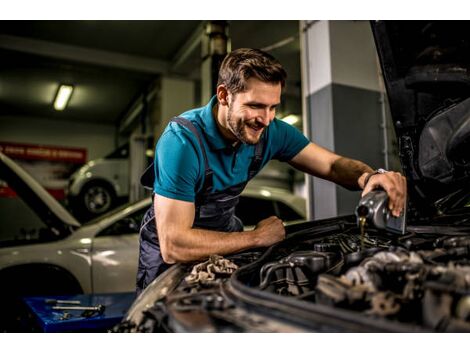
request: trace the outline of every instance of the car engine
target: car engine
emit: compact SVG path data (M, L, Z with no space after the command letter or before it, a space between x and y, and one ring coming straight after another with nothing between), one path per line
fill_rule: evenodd
M470 237L468 228L425 226L417 227L403 236L397 236L370 228L363 237L352 218L319 222L315 227L302 227L290 234L286 240L266 249L251 250L226 257L211 256L206 262L181 266L170 276L175 287L168 291L169 284L162 280L163 292L169 292L144 311L140 323L129 321L122 323L115 331L240 332L337 331L363 332L382 331L421 332L425 331L446 332L470 332Z
M258 288L278 295L288 296L320 304L358 312L370 316L385 318L394 321L415 324L437 331L454 332L470 332L470 236L409 235L398 239L393 239L378 233L369 233L364 240L365 247L361 249L361 240L355 228L348 231L331 236L316 243L308 240L296 245L304 248L263 264L259 272Z

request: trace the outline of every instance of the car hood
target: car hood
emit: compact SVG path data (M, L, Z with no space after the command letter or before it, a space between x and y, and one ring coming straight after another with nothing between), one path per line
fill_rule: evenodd
M470 28L470 23L465 21L373 21L372 27L382 70L399 147L399 153L404 173L407 177L411 202L413 206L421 211L431 209L434 202L468 185L470 175L470 97L470 77L469 73L470 53L470 38L467 33Z
M21 167L11 159L2 153L0 153L0 166L3 170L2 174L5 174L7 183L12 187L20 198L40 217L42 221L50 227L57 235L61 234L65 231L70 232L70 230L81 225L58 201L54 198L30 175Z

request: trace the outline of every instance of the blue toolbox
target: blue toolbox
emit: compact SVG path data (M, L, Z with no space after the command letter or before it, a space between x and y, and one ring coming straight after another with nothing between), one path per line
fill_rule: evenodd
M57 296L25 297L24 301L33 314L43 332L77 332L81 331L88 332L105 332L121 321L124 315L130 307L135 298L135 292L128 293L101 294Z

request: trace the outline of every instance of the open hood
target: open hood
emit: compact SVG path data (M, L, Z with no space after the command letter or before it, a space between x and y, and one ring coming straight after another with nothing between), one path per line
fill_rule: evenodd
M400 157L404 172L408 180L409 190L412 205L419 210L430 209L434 202L459 189L468 187L470 176L470 42L470 21L373 21L372 28L388 95L391 112L398 141Z
M71 230L81 225L56 199L55 199L30 175L16 163L4 154L0 152L0 174L8 184L25 203L40 217L43 222L49 226L55 235L59 236L70 233Z

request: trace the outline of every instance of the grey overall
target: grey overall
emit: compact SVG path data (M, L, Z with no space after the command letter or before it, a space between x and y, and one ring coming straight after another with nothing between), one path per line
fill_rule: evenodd
M212 192L213 172L209 166L206 151L202 142L199 130L188 120L182 117L176 117L171 120L187 128L197 137L205 161L205 177L203 187L196 196L195 205L195 219L192 227L227 232L243 231L243 224L240 219L235 216L235 208L238 203L239 197L249 180L255 176L261 165L264 142L262 137L255 149L254 155L249 168L247 181L236 185L222 191ZM140 230L140 244L139 261L136 285L137 295L159 275L170 267L163 260L160 252L153 203L143 218ZM154 177L154 164L148 167L140 181L145 187L153 189Z

